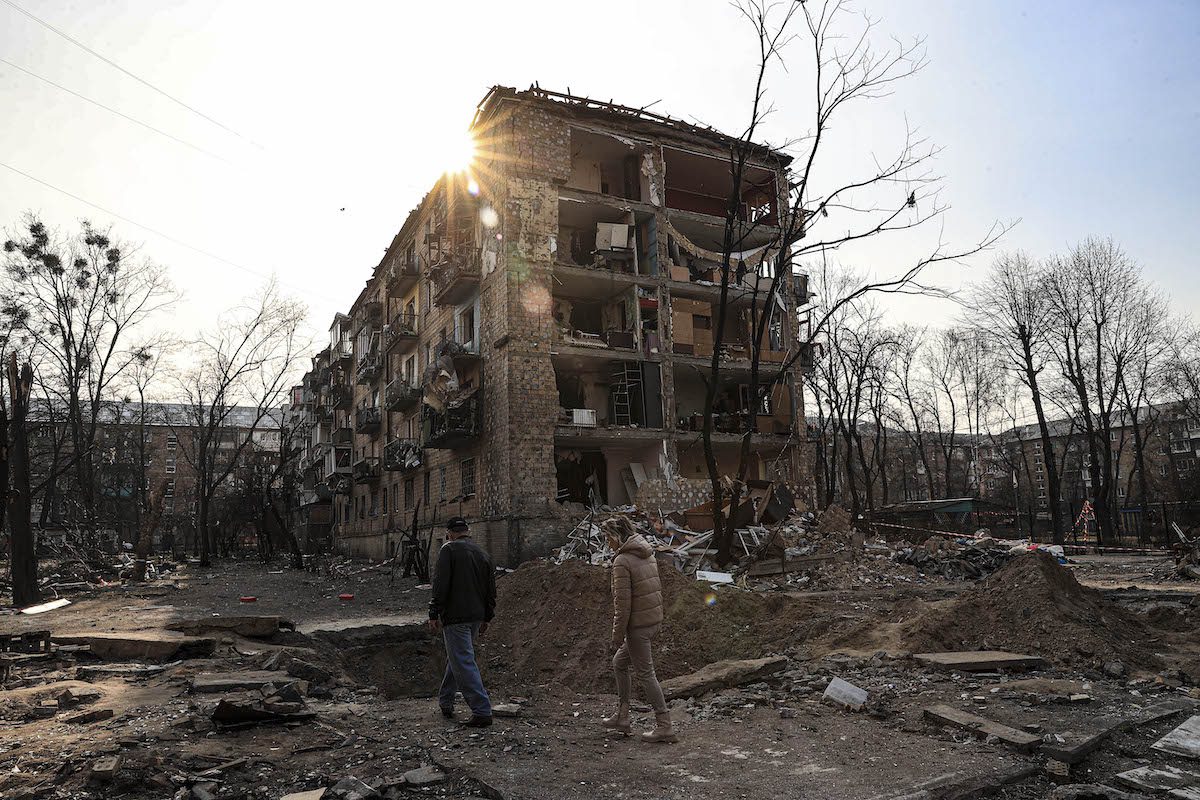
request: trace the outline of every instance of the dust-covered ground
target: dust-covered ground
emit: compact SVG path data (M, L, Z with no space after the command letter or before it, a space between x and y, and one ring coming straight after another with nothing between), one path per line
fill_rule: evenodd
M1071 740L1115 718L1131 719L1162 702L1192 703L1200 614L1191 585L1128 589L1154 565L1089 559L1075 574L1029 555L976 583L755 592L703 585L665 572L667 619L655 648L661 676L673 678L720 659L783 656L787 662L766 679L672 702L681 743L657 746L607 734L597 723L614 705L609 674L607 573L601 567L534 562L499 578L498 619L481 644L480 659L494 702L515 702L519 713L476 733L441 718L432 699L444 658L422 625L428 590L361 564L330 577L250 562L224 562L207 571L190 566L160 581L69 595L73 605L37 616L0 616L0 633L49 628L58 636L135 633L169 640L186 635L164 630L171 623L250 614L283 616L298 628L251 639L229 630L191 628L191 637L211 643L211 653L195 657L102 657L85 651L18 660L0 696L0 798L278 798L290 792L329 787L328 797L345 797L352 777L391 797L622 798L740 798L1045 797L1052 791L1044 754L1023 752L926 719L924 709L943 703L1042 737ZM308 674L302 705L267 724L221 727L212 716L219 701L260 705L265 692L253 689L193 692L193 678L271 668L275 687ZM1072 771L1071 781L1101 781L1142 762L1181 765L1149 749L1152 742L1194 712L1181 710L1170 717L1117 731ZM1017 648L1048 659L1048 668L1030 673L973 675L936 669L911 658L915 648L958 649L984 646ZM825 685L836 676L867 690L870 700L862 711L843 710L820 699ZM401 781L402 774L424 765L436 765L442 776L426 786ZM99 758L120 755L116 777L88 774ZM94 669L125 665L157 674L97 674ZM111 718L69 722L84 712L112 710ZM55 707L65 688L85 700ZM639 706L634 725L646 728L652 716Z

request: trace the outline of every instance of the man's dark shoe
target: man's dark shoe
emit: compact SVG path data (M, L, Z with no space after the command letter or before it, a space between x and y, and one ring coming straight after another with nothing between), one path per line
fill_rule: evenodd
M454 709L450 708L441 707L440 709L442 716L448 719L454 719Z
M492 716L480 716L474 715L466 722L462 724L466 727L477 728L482 728L491 726L493 721Z

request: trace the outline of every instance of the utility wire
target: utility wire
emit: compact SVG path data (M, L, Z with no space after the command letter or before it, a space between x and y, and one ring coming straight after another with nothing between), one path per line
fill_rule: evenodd
M6 4L61 37L93 56L103 61L109 65L180 106L228 132L258 147L262 147L235 130L181 100L130 71L56 27L27 10L11 0L1 0Z
M218 255L197 247L170 235L126 217L34 176L0 160L0 166L5 168L34 182L129 224L139 228L184 248L262 279L273 280L273 276L231 261ZM277 281L281 286L285 286L298 293L326 301L328 297Z
M189 142L90 98L31 71L4 58L0 57L0 62L54 87L144 128L215 159L231 165L227 159Z

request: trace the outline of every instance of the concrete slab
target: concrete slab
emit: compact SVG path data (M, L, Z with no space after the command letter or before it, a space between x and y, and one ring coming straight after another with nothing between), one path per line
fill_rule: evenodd
M1200 786L1200 773L1184 770L1169 765L1140 767L1115 775L1116 781L1131 788L1151 792L1164 792L1175 789Z
M103 659L127 661L139 660L160 662L182 658L196 658L211 656L216 651L216 640L211 638L185 636L180 634L167 632L131 632L127 633L73 633L53 634L53 643L69 645L87 645L93 655Z
M971 651L928 653L915 654L914 658L923 663L963 671L991 671L999 669L1037 669L1047 665L1045 659L1036 656L998 651L986 650L982 651Z
M935 722L975 733L980 738L995 736L1005 743L1022 752L1028 752L1037 748L1043 740L1040 736L1016 730L1000 723L945 705L938 705L924 709L924 715Z
M282 629L294 629L294 624L278 616L264 615L232 615L228 616L212 616L178 620L168 623L165 627L169 630L195 635L213 631L225 631L249 638L269 638Z
M1200 759L1200 714L1191 717L1152 745L1153 749L1163 752L1194 759Z
M757 681L780 672L785 668L788 662L786 657L779 656L758 659L721 661L710 664L691 674L677 677L663 682L662 689L667 700L698 696L717 689L733 687Z
M282 671L254 670L252 671L225 673L201 673L192 678L191 690L196 693L216 693L247 690L256 690L266 684L286 684L295 680Z

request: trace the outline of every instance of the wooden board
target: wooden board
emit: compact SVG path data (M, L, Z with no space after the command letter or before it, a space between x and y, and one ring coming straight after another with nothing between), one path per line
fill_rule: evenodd
M1115 775L1117 781L1131 788L1151 792L1164 792L1169 790L1196 786L1200 786L1200 773L1179 769L1169 765L1140 767Z
M1028 752L1037 748L1043 739L1038 735L1023 732L985 718L944 705L938 705L924 709L924 716L941 724L972 732L981 738L995 736L1005 743L1022 752Z
M834 559L835 555L814 555L789 559L773 558L763 559L751 565L746 573L752 577L766 576L791 573L804 570Z
M988 651L974 651L927 653L916 654L914 658L924 663L965 671L990 671L998 669L1027 669L1045 667L1047 662L1040 657L1029 655L987 650Z
M1191 717L1151 746L1154 750L1194 759L1200 759L1200 714Z

